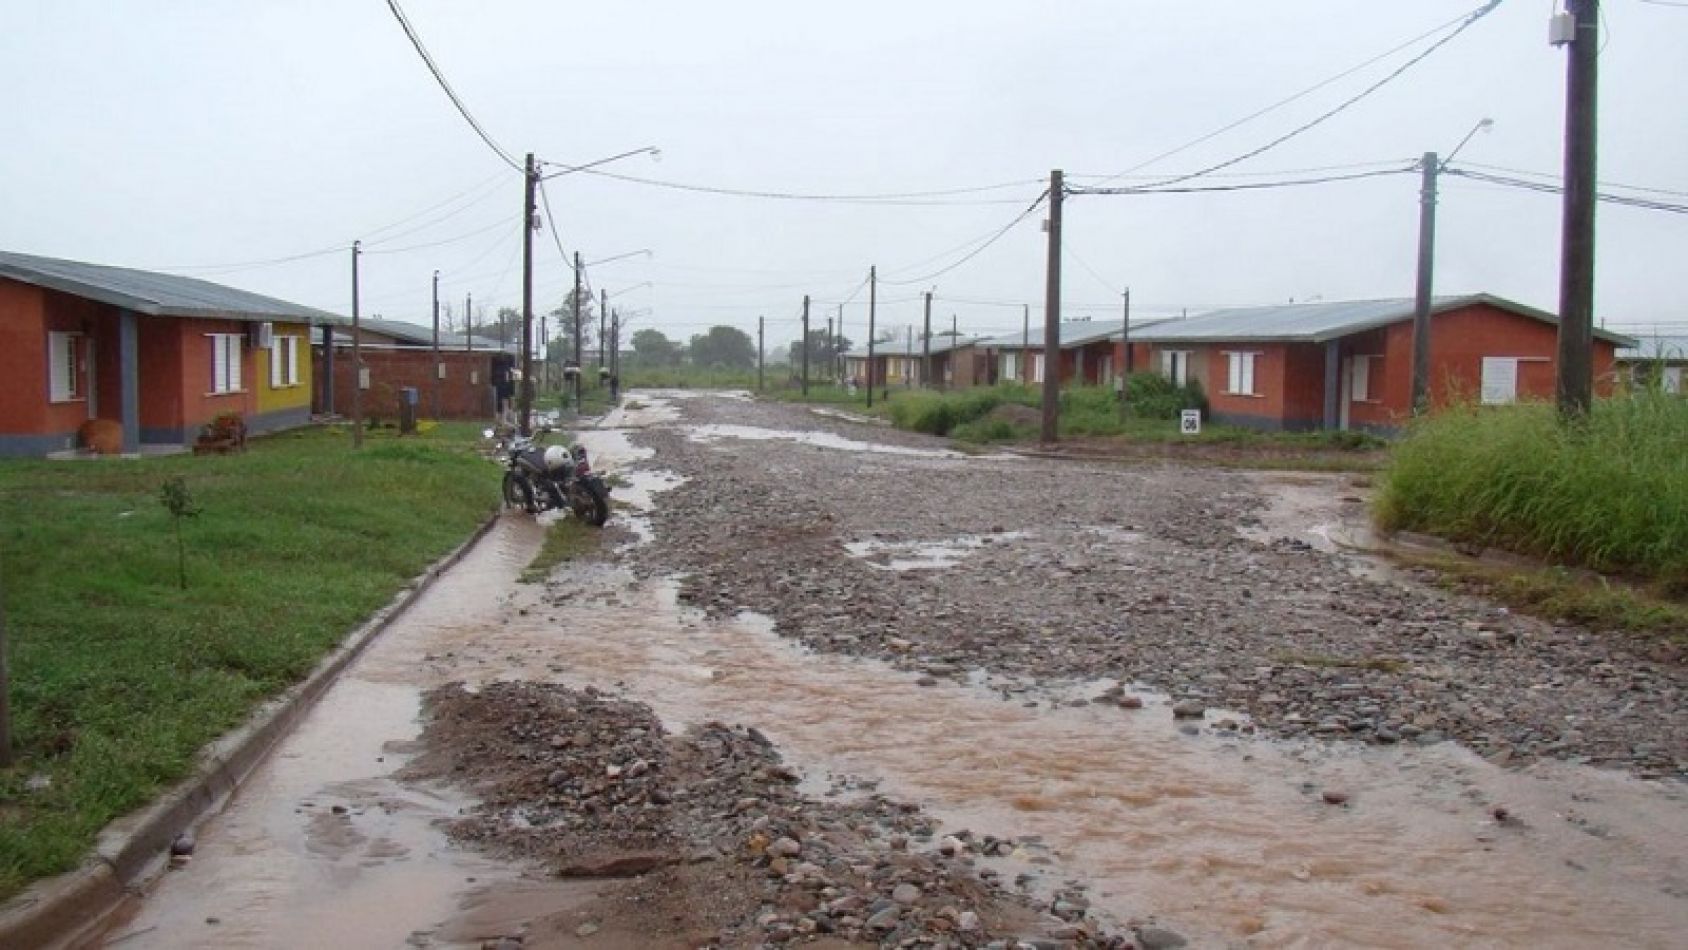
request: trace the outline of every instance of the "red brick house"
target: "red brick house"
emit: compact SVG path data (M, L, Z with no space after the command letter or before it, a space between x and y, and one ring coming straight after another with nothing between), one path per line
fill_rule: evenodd
M1062 386L1085 385L1112 385L1128 366L1133 372L1147 369L1148 347L1137 340L1139 331L1162 320L1132 320L1131 360L1127 360L1124 346L1121 342L1122 330L1119 321L1087 320L1062 322L1059 327L1060 355L1059 379ZM1044 381L1044 327L1034 324L1029 330L995 337L980 343L979 347L993 353L997 382L1036 385Z
M1201 382L1216 421L1270 430L1362 429L1388 433L1399 429L1411 413L1412 299L1392 299L1229 309L1161 323L1134 332L1133 342L1148 345L1152 367L1178 382ZM1494 404L1553 397L1558 319L1552 314L1487 294L1436 298L1433 304L1430 356L1430 394L1433 407L1469 399ZM1596 329L1593 363L1597 393L1611 393L1616 349L1634 342L1621 335Z
M512 377L520 346L481 336L469 337L441 331L437 364L434 360L432 327L376 318L359 320L359 353L368 372L363 411L378 417L396 415L400 389L416 388L422 416L446 419L486 419L496 413L500 392L507 398L515 392ZM352 388L355 380L351 328L345 325L333 333L332 357L319 338L312 352L313 371L318 382L312 405L317 412L350 416Z
M319 310L193 278L0 251L0 456L40 456L75 448L85 423L105 419L120 426L122 452L135 455L145 448L182 445L195 439L201 426L223 413L241 413L253 433L303 424L309 420L311 391L309 335L313 326L341 323L341 318Z

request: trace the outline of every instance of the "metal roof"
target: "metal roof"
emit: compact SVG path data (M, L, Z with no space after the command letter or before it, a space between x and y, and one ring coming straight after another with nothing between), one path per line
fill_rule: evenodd
M1616 359L1624 361L1643 361L1662 360L1672 362L1688 362L1688 335L1665 335L1632 333L1637 345L1619 348L1616 353Z
M1321 343L1411 319L1415 308L1412 298L1312 303L1226 309L1161 323L1145 330L1138 338L1145 342L1304 342ZM1473 305L1484 304L1554 325L1558 323L1556 315L1488 294L1433 297L1431 313L1436 314ZM1596 328L1595 335L1623 346L1634 342L1628 337Z
M1109 339L1116 339L1122 334L1120 322L1108 320L1065 321L1059 325L1060 344L1063 349ZM982 341L981 345L997 349L1019 349L1023 347L1026 335L1022 332L1006 334ZM1131 320L1131 331L1133 342L1137 341L1140 328L1146 328L1167 322L1167 318ZM1042 325L1033 325L1030 330L1030 348L1035 350L1044 348L1044 329Z
M434 346L434 328L401 320L384 320L378 317L363 317L358 320L358 328L390 337L403 343L418 346ZM469 339L468 348L472 350L513 353L521 352L521 343L500 343L496 338L487 336L474 336ZM440 330L440 350L464 350L463 333L450 333ZM333 333L335 345L352 346L352 327L348 324ZM364 346L380 345L365 342Z
M255 322L280 320L322 324L342 324L350 321L326 311L190 277L0 251L0 276L152 316L229 319Z
M916 338L911 352L907 339L881 342L874 344L874 354L876 358L880 356L891 356L924 355L924 341ZM958 349L986 342L981 338L962 338L958 341L946 334L942 336L935 333L931 339L930 351L932 355L939 355L953 349ZM853 358L866 358L866 345L851 344L851 348L841 351L840 355Z

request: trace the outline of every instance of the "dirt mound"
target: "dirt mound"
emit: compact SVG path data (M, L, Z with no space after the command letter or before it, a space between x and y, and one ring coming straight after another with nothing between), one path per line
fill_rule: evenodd
M1062 916L1041 913L1036 901L1008 891L978 859L1011 851L1013 844L958 835L933 844L936 823L915 807L875 795L854 800L817 802L798 792L798 777L758 731L711 723L669 736L647 707L598 693L550 685L500 682L473 693L452 685L429 694L423 753L406 769L406 779L449 781L475 791L483 803L447 829L454 839L498 854L535 860L553 875L578 879L624 879L599 892L589 923L537 920L520 937L528 948L602 932L600 943L652 946L759 946L827 939L838 945L981 947L1005 938L1043 939L1074 947L1122 947L1126 941L1105 935L1083 912L1083 899L1067 892L1055 904Z

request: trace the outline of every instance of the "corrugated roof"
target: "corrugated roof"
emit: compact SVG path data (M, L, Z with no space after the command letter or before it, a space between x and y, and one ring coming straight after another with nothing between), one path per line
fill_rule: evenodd
M1117 339L1121 332L1120 322L1107 320L1089 320L1085 321L1066 321L1059 325L1060 344L1063 349L1109 339ZM1025 339L1024 331L1017 333L1009 333L982 341L981 345L997 349L1021 349ZM1131 320L1131 330L1133 341L1137 339L1140 330L1167 322L1167 318ZM1030 327L1030 348L1036 350L1044 347L1044 327L1039 324Z
M949 351L954 348L961 348L984 342L981 338L962 337L958 340L947 335L941 336L934 334L931 340L930 353L935 356ZM874 348L875 356L906 356L910 353L907 338L876 343ZM866 358L866 344L852 344L850 348L842 351L840 355L857 358ZM912 354L916 356L924 355L924 343L917 337L913 342Z
M1378 300L1326 302L1226 309L1161 323L1145 330L1139 338L1146 342L1307 342L1320 343L1411 319L1414 312L1414 302L1410 297ZM1558 324L1556 315L1488 294L1433 297L1432 314L1481 303L1554 325ZM1634 341L1623 335L1596 329L1595 335L1623 346Z
M126 309L142 315L177 317L214 318L250 321L288 320L316 324L338 324L350 322L345 318L318 309L190 277L0 251L0 276Z
M1664 360L1674 362L1688 361L1688 335L1663 335L1632 333L1637 345L1618 349L1615 356L1619 360L1637 361L1650 360Z

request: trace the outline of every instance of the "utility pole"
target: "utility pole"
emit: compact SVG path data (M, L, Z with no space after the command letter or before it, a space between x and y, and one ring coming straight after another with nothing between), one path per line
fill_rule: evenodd
M1046 444L1057 442L1060 362L1061 234L1064 191L1063 172L1057 168L1051 172L1049 199L1048 242L1045 307L1044 376L1042 388L1042 410L1041 441Z
M439 336L440 332L439 275L437 268L432 274L432 305L433 323L432 346L433 368L431 387L432 391L433 415L437 421L440 416L440 379L441 369Z
M538 173L533 153L526 154L524 181L523 273L522 294L523 319L521 349L521 382L519 402L519 432L525 436L531 434L531 420L534 392L532 373L533 316L532 309L533 283L533 237L537 214L535 203Z
M1029 304L1023 304L1023 332L1020 375L1022 379L1022 385L1030 386L1030 366L1029 333Z
M876 324L876 265L870 268L869 282L870 294L867 360L866 365L867 389L867 407L871 408L873 404L875 332Z
M837 318L837 335L834 342L835 361L837 365L838 379L843 380L845 372L845 361L841 346L844 333L844 305L839 303Z
M550 374L549 368L551 361L550 347L552 339L549 335L548 315L542 314L540 318L540 327L539 342L544 351L540 364L540 390L545 392L549 390Z
M826 340L827 366L826 373L828 378L832 378L836 365L836 352L833 320L830 316L827 320Z
M933 293L927 290L924 295L924 331L923 350L922 383L923 389L931 386L931 309Z
M912 381L907 377L913 374L912 346L913 326L908 324L905 329L905 361L904 365L905 369L905 387L909 386Z
M573 361L576 371L573 376L573 400L577 415L581 410L581 377L583 368L582 349L582 327L583 317L581 305L582 275L583 267L579 251L574 254L573 329Z
M616 380L615 391L619 396L619 312L617 311L611 316L611 340L612 344L610 362L612 379Z
M352 333L354 376L352 391L353 448L361 448L363 440L362 392L364 368L361 359L361 335L359 281L359 259L361 252L361 241L354 241L352 249Z
M472 347L473 320L472 299L472 292L467 292L466 297L464 323L464 330L465 352L471 351Z
M958 317L952 312L952 327L949 362L950 368L950 376L954 378L959 376L956 360L959 348ZM969 364L970 368L969 379L975 378L973 370L976 366L976 357L970 356ZM947 380L942 387L947 389L949 384Z
M758 381L757 386L758 392L763 392L765 384L765 316L758 316L758 333L757 337L758 355Z
M802 395L807 399L809 383L809 354L810 340L809 336L810 296L806 294L803 299L802 330L802 365L801 388Z
M1128 286L1122 293L1123 302L1122 323L1122 354L1119 368L1120 390L1120 414L1122 422L1126 417L1129 395L1129 383L1131 356L1130 329L1130 290Z
M600 322L598 366L601 370L606 364L605 342L606 343L605 331L608 314L607 297L608 299L607 288L600 288Z
M1598 0L1567 0L1568 15L1572 18L1573 34L1568 45L1562 251L1559 304L1557 402L1561 417L1568 420L1587 416L1592 398L1592 354L1596 194L1598 30L1600 12Z
M1438 153L1431 151L1422 155L1419 236L1412 345L1411 376L1411 408L1415 415L1424 413L1429 408L1429 361L1436 212L1438 196L1438 176L1441 165Z

